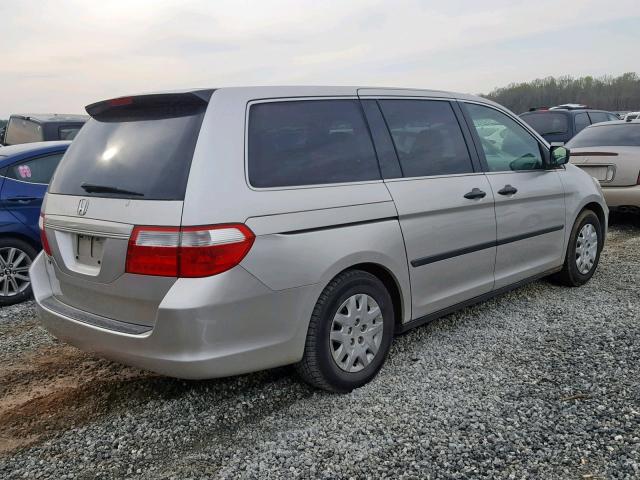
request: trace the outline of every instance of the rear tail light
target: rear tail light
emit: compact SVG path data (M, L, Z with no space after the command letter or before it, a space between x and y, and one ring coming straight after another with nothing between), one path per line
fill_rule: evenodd
M39 220L38 226L39 224L40 236L41 242L43 249L48 256L52 255L49 243L47 237L45 229L45 215L41 211L40 215Z
M227 224L223 225L188 227L169 227L135 226L129 241L126 264L126 272L145 275L184 277L204 277L218 274L233 268L246 256L256 238L249 228L242 224Z

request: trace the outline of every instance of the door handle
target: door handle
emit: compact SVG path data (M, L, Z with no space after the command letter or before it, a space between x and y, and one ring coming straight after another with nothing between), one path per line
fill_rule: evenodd
M8 202L17 203L28 203L37 199L36 197L18 196L16 197L9 197L5 200Z
M464 198L471 199L478 199L483 198L486 196L486 192L483 191L478 188L474 188L469 192L464 195Z
M516 194L518 190L514 187L508 184L496 193L503 195L511 195Z

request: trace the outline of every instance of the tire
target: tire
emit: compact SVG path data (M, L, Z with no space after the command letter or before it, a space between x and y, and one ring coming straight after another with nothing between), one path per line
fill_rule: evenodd
M577 287L583 285L590 280L597 268L600 256L603 246L603 240L602 227L598 217L592 210L583 210L578 217L572 229L567 248L564 264L562 270L552 277L556 282L569 287ZM585 258L589 260L586 265L579 266L579 245L585 242L583 234L589 230L588 224L592 227L595 232L595 238L597 238L597 244L593 250L593 241L586 241L586 244L591 246L591 253L582 255L583 260ZM592 265L587 270L588 264Z
M30 244L20 239L8 237L6 238L0 238L0 306L12 305L29 299L32 295L31 280L24 280L25 276L28 279L28 268L37 255L37 250ZM7 271L12 271L11 276L16 285L7 280ZM9 263L8 260L18 263ZM11 292L15 289L15 293Z
M323 291L316 304L309 324L303 358L296 366L299 375L308 383L317 388L335 392L345 393L366 384L374 378L384 363L392 342L395 323L394 312L391 296L381 281L370 273L358 270L349 270L335 277ZM376 312L376 303L383 318L373 316ZM365 303L370 315L364 315ZM340 365L335 358L342 358Z

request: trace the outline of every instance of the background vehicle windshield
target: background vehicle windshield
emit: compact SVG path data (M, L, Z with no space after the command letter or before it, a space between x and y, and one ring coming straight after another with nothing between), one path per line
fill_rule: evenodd
M640 146L640 124L617 124L613 125L600 125L596 127L586 128L567 143L568 148L592 147L597 146Z
M569 127L567 115L561 113L545 112L536 112L534 113L528 113L521 116L521 118L534 128L540 135L568 133Z

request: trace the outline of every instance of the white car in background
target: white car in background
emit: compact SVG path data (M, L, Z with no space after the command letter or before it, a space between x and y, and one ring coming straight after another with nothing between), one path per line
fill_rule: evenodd
M627 113L624 117L624 120L628 122L636 120L640 120L640 112L639 112L635 111L637 112L631 112Z
M599 181L609 208L640 213L640 121L623 120L619 121L595 124L585 128L565 145L570 149L570 162L581 168Z

